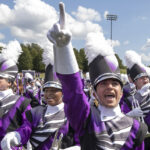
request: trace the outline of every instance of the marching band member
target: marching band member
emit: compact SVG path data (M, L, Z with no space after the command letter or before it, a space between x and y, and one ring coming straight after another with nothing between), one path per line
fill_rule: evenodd
M126 107L126 111L128 109L132 111L131 109L134 107L134 109L139 110L131 114L133 117L137 117L142 121L146 123L148 127L148 131L150 132L150 100L149 96L150 92L150 80L147 73L147 67L142 64L141 60L141 56L136 53L135 51L131 50L128 51L126 51L125 56L125 58L127 66L129 69L131 79L135 85L136 91L132 96L128 97L128 100L130 104L131 107L132 105L132 108ZM150 138L146 138L145 141L145 149L150 149ZM130 115L130 112L126 113L129 115ZM146 135L149 136L149 134Z
M73 142L78 139L74 135L71 137L69 137L68 133L70 133L69 128L69 124L65 115L64 108L64 104L62 100L63 97L62 92L62 87L58 80L54 75L53 70L53 66L50 64L46 66L45 78L45 82L43 86L44 95L44 99L47 104L48 105L42 105L35 107L31 110L26 113L27 119L25 120L23 125L15 131L13 132L8 133L3 139L1 143L3 150L10 149L10 148L14 143L18 145L23 145L30 142L32 148L29 149L36 150L53 150L65 148L69 149L68 147L74 148L75 150L79 150L80 147L75 145L75 148ZM68 141L64 142L66 137ZM14 136L9 136L12 135ZM76 140L71 140L74 139Z
M70 124L78 135L79 135L81 147L82 150L107 150L105 149L114 150L118 150L137 149L141 144L146 134L147 130L147 126L137 120L127 116L122 113L119 106L119 102L122 96L122 87L123 85L119 73L118 62L115 56L112 48L106 41L102 33L90 33L87 37L86 48L85 48L89 63L90 79L94 90L94 94L99 103L99 107L92 107L88 101L88 99L83 90L83 86L80 75L79 70L75 56L73 50L71 42L71 34L68 30L65 23L65 12L63 3L60 3L60 18L59 23L54 24L54 25L49 31L47 35L49 40L54 44L55 69L60 80L62 84L64 97L63 99L65 106L65 112Z
M9 132L13 131L21 126L24 120L26 119L25 114L26 111L31 109L30 102L30 100L22 96L15 94L14 93L12 89L13 82L14 82L18 72L18 69L16 64L19 56L22 50L19 43L16 41L11 41L6 49L2 49L2 53L0 55L0 142L7 132ZM13 134L10 134L10 136L14 136L14 135L18 136L18 134L14 132ZM9 55L14 54L11 56Z
M129 100L127 99L131 96L135 96L134 95L136 91L136 89L135 85L131 79L129 72L129 70L127 67L127 74L128 80L123 86L123 95L120 102L121 110L125 113L129 112L129 110L132 109L131 103L127 101ZM126 109L129 107L130 109ZM125 106L128 105L127 107ZM127 105L124 105L125 104Z
M25 74L25 89L24 96L25 96L30 99L31 99L31 106L34 107L40 105L41 105L41 88L39 88L39 87L35 85L35 81L32 75L30 75L32 74L28 72L26 73Z
M135 117L142 117L143 115L143 113L140 107L135 107L135 106L137 102L135 99L135 94L137 90L135 85L134 82L134 81L131 74L132 74L133 70L131 70L131 68L135 63L136 61L139 64L141 64L141 58L138 54L133 51L126 51L125 55L125 59L127 66L127 73L129 81L128 84L124 85L123 90L123 96L121 100L121 103L120 104L123 112L130 116ZM132 59L131 61L131 57L133 57Z

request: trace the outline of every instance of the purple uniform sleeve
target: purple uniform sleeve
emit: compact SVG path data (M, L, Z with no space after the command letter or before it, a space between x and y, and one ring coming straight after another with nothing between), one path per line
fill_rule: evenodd
M63 93L63 100L65 104L65 112L68 119L71 125L74 129L76 131L80 134L83 129L84 124L90 112L90 106L88 102L88 99L83 90L83 85L81 80L80 75L79 73L74 73L76 74L66 75L57 74L62 85Z
M22 126L16 130L20 135L21 137L21 142L23 145L27 143L30 137L32 131L32 127L30 122L27 120L26 120Z

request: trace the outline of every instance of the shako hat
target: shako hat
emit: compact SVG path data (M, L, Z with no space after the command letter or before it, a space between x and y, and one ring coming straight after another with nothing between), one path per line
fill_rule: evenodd
M54 70L54 65L53 67L54 61L53 49L52 47L49 49L44 49L43 56L42 54L43 59L44 60L42 60L45 65L46 69L45 70L45 76L44 81L43 90L45 90L45 88L51 87L56 88L62 90L62 86L58 79Z
M24 77L27 83L28 82L30 83L34 81L34 79L31 73L30 72L26 72Z
M16 77L18 72L17 62L19 57L22 52L22 49L18 41L14 40L16 41L10 41L7 46L6 46L2 48L2 52L0 54L0 77L9 79L13 79L13 81Z
M121 86L123 85L120 74L120 71L118 61L114 53L113 49L106 40L101 32L92 32L87 35L85 48L85 52L88 59L89 66L89 70L90 78L92 84L96 89L97 84L103 80L109 79L112 78L117 80L120 82Z
M55 73L53 73L53 67L50 63L46 68L45 75L44 83L43 90L46 88L51 87L59 89L62 89L62 87L59 81L58 80L58 79Z
M9 59L9 60L2 61L0 64L0 77L10 79L15 79L16 76L18 72L18 68L16 64L13 60Z
M127 50L125 53L125 59L128 70L128 73L132 80L134 81L139 78L144 76L148 76L146 69L146 66L142 64L141 60L141 56L134 51L132 50Z

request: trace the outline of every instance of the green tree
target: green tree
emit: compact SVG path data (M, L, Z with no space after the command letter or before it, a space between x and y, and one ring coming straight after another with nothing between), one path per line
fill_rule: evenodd
M31 53L33 66L33 70L36 70L38 72L44 72L45 70L45 66L43 62L42 61L42 57L43 49L38 45L34 43L32 43L31 47L29 47Z
M32 45L28 45L28 48L33 59L34 59L34 56L35 58L38 54L38 51L41 50L40 46L34 43L30 44Z
M42 61L42 56L43 50L38 44L32 43L33 44L29 44L27 45L21 44L23 52L20 57L18 62L19 62L18 66L20 71L23 70L30 70L28 69L35 70L37 72L44 72L45 70L45 66L43 62Z
M79 69L82 69L83 73L84 73L88 72L89 68L88 67L88 61L86 57L84 49L82 49L84 48L80 49L79 54L80 58L81 68Z
M119 64L119 68L122 69L126 69L126 66L123 65L122 61L119 57L118 54L115 54L115 55L117 59Z
M45 72L45 66L43 62L42 61L42 55L38 54L38 55L34 57L33 62L33 70L36 70L38 72Z
M83 48L79 50L81 51L79 51L75 48L74 48L74 52L77 60L77 62L79 66L79 67L83 72L84 73L88 71L88 61L86 57L85 52Z
M22 44L21 45L23 52L20 56L18 60L18 66L19 72L23 70L27 70L31 69L31 71L33 66L32 63L32 58L30 52L26 46Z
M38 72L44 72L45 70L45 66L42 61L42 56L43 50L38 44L32 43L27 45L21 44L23 51L23 52L19 58L18 63L18 65L19 71L24 70L32 69ZM88 72L89 68L88 67L88 61L86 57L85 52L83 48L79 50L78 51L75 47L74 50L74 51L79 67L83 72L84 73ZM122 61L117 54L115 54L119 63L119 66L122 73L126 72L126 66L123 65ZM1 47L0 49L1 51Z
M76 48L74 48L74 52L76 57L76 59L80 69L81 69L81 64L79 52Z
M3 48L3 47L0 46L0 54L1 52Z

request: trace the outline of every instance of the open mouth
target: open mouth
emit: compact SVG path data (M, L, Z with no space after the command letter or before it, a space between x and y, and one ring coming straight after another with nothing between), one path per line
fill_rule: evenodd
M49 101L54 101L54 98L52 97L47 97L46 100Z
M49 98L46 100L51 101L53 100L53 98Z
M107 99L114 99L115 98L115 94L111 93L112 94L105 94L104 98L105 97Z
M49 99L51 100L47 100L47 103L51 104L55 102L54 99Z

